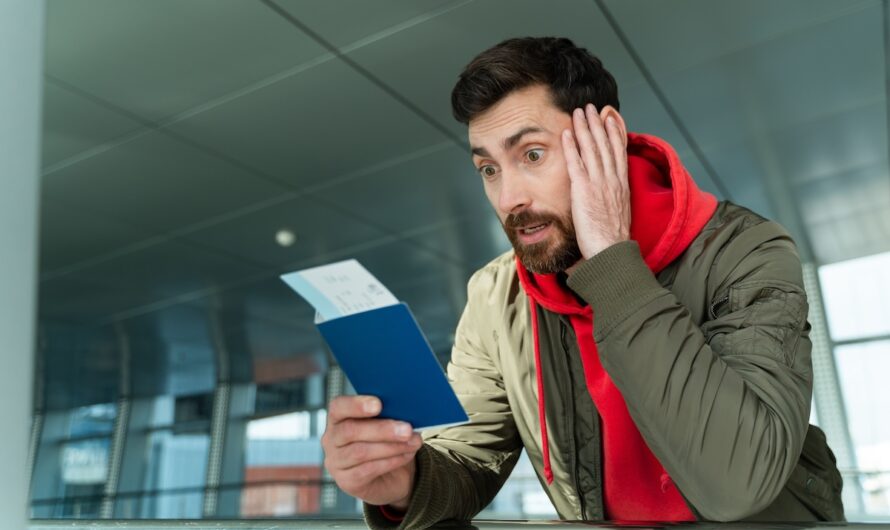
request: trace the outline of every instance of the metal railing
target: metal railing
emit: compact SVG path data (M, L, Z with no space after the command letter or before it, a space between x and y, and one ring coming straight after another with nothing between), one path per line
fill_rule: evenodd
M323 486L337 485L331 480L306 479L302 480L272 480L222 484L217 488L221 495L228 493L241 504L236 514L242 518L296 518L355 517L360 515L359 504L352 505L353 510L334 512L322 509L321 494ZM115 507L112 519L148 519L152 518L189 519L201 519L203 498L207 490L204 486L118 492L111 496ZM863 513L847 512L848 521L878 517L890 519L890 470L841 470L845 482L858 480L862 488L865 509ZM31 500L32 517L44 519L85 518L97 519L104 495L93 494ZM525 488L516 488L516 483L533 485L527 491L537 489L537 477L511 477L512 491L519 500L505 515L516 517L534 515L534 511L528 512L522 492ZM503 515L496 505L490 505L484 513L493 518Z
M216 489L221 493L228 492L237 494L241 503L241 517L252 517L322 515L319 502L321 487L335 483L329 480L308 479L304 480L275 480L220 484ZM113 518L129 519L158 517L165 518L202 518L202 504L207 488L202 486L130 491L120 491L110 496L115 507ZM31 501L31 517L46 518L98 518L101 505L105 496L101 494L91 494L51 498L35 499ZM358 512L348 512L334 515L354 515Z

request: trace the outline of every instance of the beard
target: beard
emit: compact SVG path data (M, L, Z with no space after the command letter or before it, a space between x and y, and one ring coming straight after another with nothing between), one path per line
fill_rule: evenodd
M504 230L513 247L516 254L525 268L536 274L551 274L564 271L582 258L581 252L578 246L572 219L569 215L565 218L550 214L523 211L517 214L509 214L502 224ZM549 223L554 230L554 234L545 240L530 244L523 244L518 237L518 228L525 227Z

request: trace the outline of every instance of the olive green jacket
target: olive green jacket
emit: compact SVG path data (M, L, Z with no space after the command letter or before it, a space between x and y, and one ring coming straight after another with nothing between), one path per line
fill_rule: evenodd
M799 258L791 238L781 226L725 201L682 255L655 276L646 265L635 242L618 243L583 263L567 279L568 286L591 306L596 316L594 335L602 365L621 392L638 429L698 519L783 521L842 520L841 479L822 431L808 424L812 389L808 312ZM490 503L512 470L523 447L561 519L603 520L600 425L596 410L586 390L572 327L560 316L539 308L540 345L545 383L546 417L554 482L544 482L533 343L528 300L518 280L513 252L506 253L476 272L468 284L468 302L458 327L447 376L470 418L470 424L424 433L425 442L417 456L416 481L409 508L401 524L388 521L377 507L365 505L365 519L371 527L423 528L444 520L469 520Z

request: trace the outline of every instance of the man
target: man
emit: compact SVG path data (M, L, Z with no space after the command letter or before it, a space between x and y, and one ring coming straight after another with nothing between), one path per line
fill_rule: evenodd
M343 490L365 501L365 519L373 527L421 528L446 519L469 520L491 501L513 468L523 446L559 515L567 519L643 521L740 520L842 520L841 479L822 431L808 424L812 387L806 299L799 260L792 240L781 226L699 190L668 143L652 136L628 133L619 111L616 82L596 58L564 38L510 39L480 54L466 67L452 93L453 115L467 125L474 166L514 249L475 273L469 283L467 305L458 327L447 375L471 419L470 424L427 433L422 441L406 424L376 418L381 403L368 395L332 400L323 442L328 470Z

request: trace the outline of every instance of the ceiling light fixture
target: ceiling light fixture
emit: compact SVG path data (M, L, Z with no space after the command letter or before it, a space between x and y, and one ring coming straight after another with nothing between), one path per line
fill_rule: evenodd
M276 232L275 237L276 242L282 247L290 247L295 242L296 238L294 232L289 229L283 228Z

